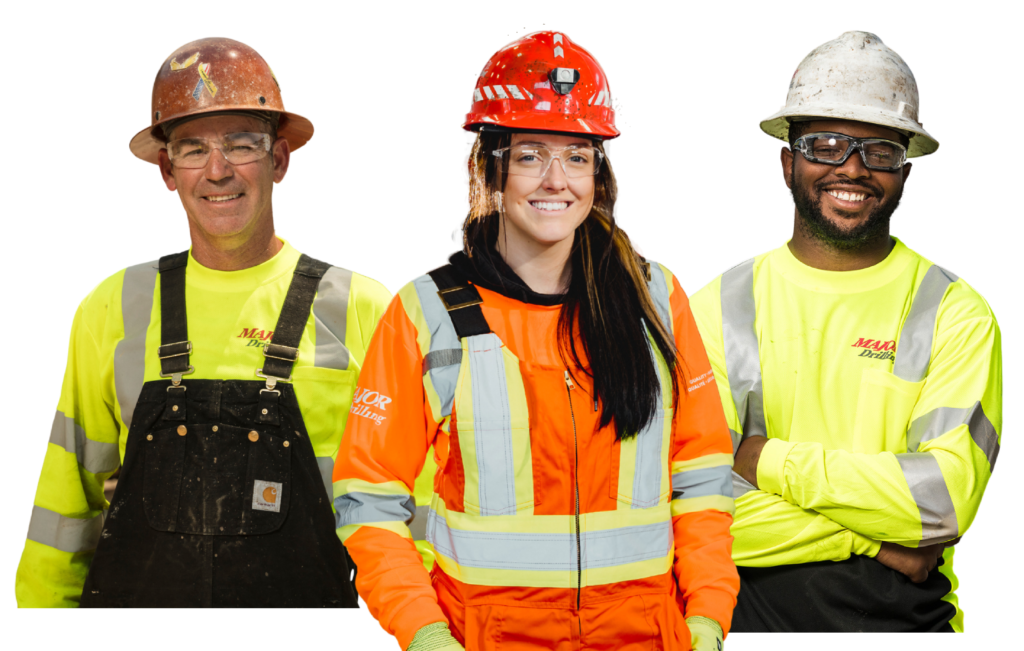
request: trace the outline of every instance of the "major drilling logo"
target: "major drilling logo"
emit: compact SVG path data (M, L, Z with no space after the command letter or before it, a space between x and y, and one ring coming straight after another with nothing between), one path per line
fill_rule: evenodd
M894 340L885 341L881 340L867 339L861 337L851 346L865 349L857 356L884 360L894 359L896 347Z
M264 330L255 327L251 328L243 328L241 332L236 338L248 339L247 347L263 348L270 342L274 332L273 330Z
M392 399L376 391L371 391L361 388L357 388L354 394L353 400L350 412L355 415L370 419L378 425L387 418L383 413L386 409L386 405L393 401Z

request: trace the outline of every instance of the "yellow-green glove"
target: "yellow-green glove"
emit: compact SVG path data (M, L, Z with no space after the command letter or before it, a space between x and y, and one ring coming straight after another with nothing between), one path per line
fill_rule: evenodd
M699 616L686 617L686 621L691 633L691 651L722 651L724 634L720 624L716 621L710 618Z
M464 647L452 636L446 623L439 622L422 627L416 634L406 651L464 651Z

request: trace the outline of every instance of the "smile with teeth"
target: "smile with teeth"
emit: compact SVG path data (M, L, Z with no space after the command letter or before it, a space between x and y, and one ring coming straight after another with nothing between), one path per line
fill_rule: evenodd
M535 209L543 211L558 211L567 209L569 205L569 202L555 202L533 201L529 201L530 205L534 207Z
M213 202L220 202L232 200L238 198L243 195L240 192L235 194L228 195L224 195L208 196L204 197L205 200Z
M850 202L858 202L866 200L867 196L865 193L846 192L844 191L827 190L826 192L837 199Z

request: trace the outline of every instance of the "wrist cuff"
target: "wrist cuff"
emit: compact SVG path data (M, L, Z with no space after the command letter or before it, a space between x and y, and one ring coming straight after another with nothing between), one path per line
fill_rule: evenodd
M793 444L777 439L770 439L762 448L757 468L758 488L763 491L777 495L784 496L783 492L785 480L784 472L786 459Z

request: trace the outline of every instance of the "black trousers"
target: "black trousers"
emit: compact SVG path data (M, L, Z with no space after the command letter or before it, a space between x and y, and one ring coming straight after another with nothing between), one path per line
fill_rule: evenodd
M905 576L868 557L854 556L842 562L821 562L765 568L738 567L741 584L731 630L737 632L953 632L949 621L957 614L954 606L941 599L951 591L951 583L937 570L932 571L925 582L915 585Z

